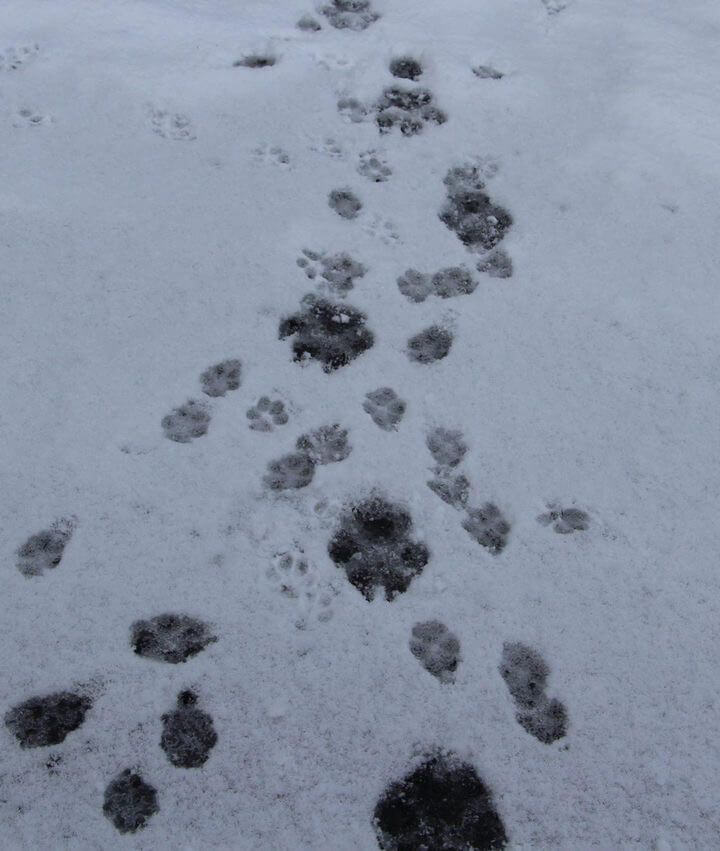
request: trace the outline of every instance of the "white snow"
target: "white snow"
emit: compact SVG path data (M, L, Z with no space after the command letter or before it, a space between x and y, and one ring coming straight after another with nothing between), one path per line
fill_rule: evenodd
M454 751L473 764L493 793L513 848L712 848L718 846L720 451L719 351L720 7L710 0L481 0L374 0L380 18L363 31L335 30L308 0L113 0L4 0L0 14L0 541L4 574L0 638L0 713L34 695L75 688L95 696L84 724L55 747L22 750L6 726L0 727L0 846L10 849L201 848L341 851L376 848L372 811L383 790L434 745ZM344 505L376 488L407 507L432 556L426 568L396 600L367 602L329 558L326 549ZM431 272L477 260L438 219L449 167L479 162L492 200L511 211L515 222L502 243L515 265L511 279L482 276L474 294L414 304L399 294L395 279L410 267ZM367 267L346 301L367 313L376 345L335 373L292 361L291 341L278 339L278 325L316 285L295 262L304 249L349 254ZM435 425L461 430L470 448L460 468L471 481L470 505L495 502L512 525L505 551L491 556L462 529L462 515L427 488L432 462L424 438ZM393 80L387 63L398 55L414 55L447 122L407 138L339 115L337 100L348 96L370 105ZM504 642L536 647L551 668L548 690L569 712L568 736L546 746L525 732L498 668ZM168 665L136 656L128 643L131 623L167 611L183 611L212 623L219 640L183 665ZM299 435L334 421L348 429L353 451L345 461L318 467L309 487L277 494L262 485L268 462L292 451ZM219 740L202 769L176 769L159 746L162 717L183 688L194 688L214 720ZM157 788L160 809L143 830L122 837L102 812L104 788L126 766ZM409 650L413 624L440 619L461 641L461 661L452 684L431 676ZM77 524L58 568L32 578L16 570L17 550L28 537L63 519ZM184 445L164 438L160 419L190 398L206 401L213 415L207 435ZM407 339L433 323L450 328L455 338L448 357L426 366L407 359ZM362 408L367 391L391 386L408 405L397 430L381 430ZM243 385L223 398L203 397L198 376L228 357L243 360ZM535 520L552 502L589 512L590 529L562 536ZM249 429L246 411L263 395L283 400L291 421L266 433ZM297 597L284 593L271 569L279 554L303 552L311 567L294 578ZM356 220L341 219L328 205L328 192L346 186L364 203ZM375 184L356 169L377 155L393 173ZM271 68L232 67L250 54L276 57ZM323 25L319 33L295 27L308 12ZM503 79L479 79L471 69L496 67Z

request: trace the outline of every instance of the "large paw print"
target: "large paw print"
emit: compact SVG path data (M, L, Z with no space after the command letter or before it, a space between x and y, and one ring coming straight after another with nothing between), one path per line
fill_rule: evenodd
M247 410L246 416L249 421L249 428L256 431L265 432L272 432L275 427L287 424L289 420L289 416L286 411L284 403L280 399L272 400L266 396L262 396L255 405Z

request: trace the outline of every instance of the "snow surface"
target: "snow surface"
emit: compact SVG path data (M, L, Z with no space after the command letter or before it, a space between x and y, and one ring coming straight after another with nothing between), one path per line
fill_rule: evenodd
M372 849L375 801L431 747L447 748L473 764L491 790L513 848L712 848L718 845L718 677L719 316L720 8L715 0L515 0L375 1L379 19L363 31L333 29L309 2L201 0L5 0L0 11L0 440L3 582L0 671L1 712L34 695L83 688L95 701L83 725L54 748L22 749L4 724L0 732L0 844L5 848ZM477 260L439 220L448 168L473 161L485 169L490 197L510 211L515 222L502 244L515 264L512 279L483 276L473 294L413 304L400 294L395 279L410 267L428 273ZM329 558L326 549L345 503L375 489L407 507L431 560L404 595L367 602ZM307 250L349 254L367 267L346 301L367 313L376 345L347 366L326 375L317 363L297 364L277 326L316 285L295 262ZM512 526L505 551L494 557L467 535L459 512L426 487L433 463L424 441L434 426L461 430L470 449L459 468L471 481L470 506L496 502ZM387 64L402 54L414 56L447 122L407 138L339 115L338 98L372 103L392 80ZM568 709L568 735L548 746L525 732L498 668L506 641L535 647L550 667L548 693ZM129 645L130 625L165 611L187 612L212 624L219 640L184 664L171 665L135 656ZM345 461L318 467L309 487L275 494L262 484L268 462L292 450L299 435L335 421L348 430L352 451ZM190 687L214 721L219 741L202 768L177 769L160 749L161 718ZM105 787L124 768L134 768L157 789L159 808L144 830L121 836L101 811ZM432 619L444 623L461 642L461 660L451 683L428 673L409 649L412 627ZM74 528L58 568L28 578L16 569L17 551L30 536L63 520ZM208 434L185 444L165 439L160 420L187 399L204 399L212 413ZM407 338L441 322L455 335L449 356L429 366L408 360ZM382 430L362 408L366 393L391 386L408 405L398 429ZM228 357L243 360L243 385L221 398L202 397L199 375ZM551 502L589 512L589 529L561 535L536 521ZM290 422L262 432L248 428L246 412L263 396L283 400ZM345 221L328 207L328 192L347 186L364 204L357 218ZM380 150L392 174L375 184L357 171L363 151ZM293 553L294 598L282 592L276 564L280 553ZM251 54L276 57L269 68L233 66ZM295 27L307 12L323 24L318 32ZM502 79L476 77L478 65L502 71Z

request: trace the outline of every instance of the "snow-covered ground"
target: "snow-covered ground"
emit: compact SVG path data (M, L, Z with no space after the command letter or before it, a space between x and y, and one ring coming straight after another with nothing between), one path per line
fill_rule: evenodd
M719 383L720 8L715 0L446 0L442 3L375 0L367 28L338 28L309 1L230 0L5 0L0 11L0 542L4 574L0 635L0 846L9 849L203 848L341 851L378 848L373 816L383 793L439 748L472 766L492 796L511 848L717 848L718 844L719 701ZM403 594L367 600L327 552L352 507L374 493L410 513L410 536L430 553ZM323 260L345 252L365 269L349 292L329 294L365 314L374 344L335 371L293 360L293 337L279 340L279 327L308 293L329 296ZM514 220L500 244L514 264L509 279L476 270L483 260L441 222L449 170L473 165L490 198ZM217 639L183 663L171 664L132 652L131 626L167 612L203 620ZM73 692L88 708L83 722L56 745L23 748L13 729L12 707L57 692ZM187 689L211 718L218 739L200 767L178 767L160 744L167 715ZM350 454L333 464L308 463L311 483L296 489L272 489L267 465L294 451L299 437L336 422L346 431ZM546 691L562 727L548 744L519 724L512 652L549 669ZM157 810L137 832L120 833L102 810L108 785L128 767L156 790ZM416 134L380 133L372 106L391 85L430 91L436 109ZM429 276L451 266L471 272L474 292L414 302L396 284L409 268ZM459 431L468 451L440 480L459 489L455 507L439 498L428 437ZM449 354L429 364L408 357L408 339L436 324L452 339ZM511 528L497 554L467 532L490 502ZM219 397L204 394L200 374L228 358L242 361L240 386ZM204 434L184 443L168 438L167 416L190 399ZM393 388L405 415L378 426L366 394ZM427 671L428 621L443 623L450 663ZM348 188L363 204L353 219L337 215L327 197ZM389 63L409 55L423 67L417 82L392 77ZM557 535L563 517L538 522L556 504L587 528ZM310 14L322 28L295 26Z

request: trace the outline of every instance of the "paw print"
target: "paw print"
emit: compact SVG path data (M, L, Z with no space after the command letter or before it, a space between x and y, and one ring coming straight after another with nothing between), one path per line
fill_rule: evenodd
M345 296L354 286L355 280L364 276L367 270L365 266L345 252L327 256L324 252L319 252L308 249L302 249L302 256L297 259L297 265L304 270L308 279L315 280L319 273L322 279L318 288L341 297Z
M311 145L311 150L318 153L328 156L333 159L343 160L345 156L341 143L330 136Z
M360 153L357 171L360 175L375 183L386 182L392 174L392 172L385 159L378 151L373 149Z
M191 141L197 138L190 118L184 114L176 113L172 113L154 108L150 108L150 124L153 132L163 138L178 141Z
M253 157L257 162L277 166L286 169L290 168L290 157L287 151L278 146L269 146L266 142L253 149Z
M0 71L14 71L19 69L29 61L36 56L39 50L39 45L35 44L30 46L11 47L0 53Z
M15 128L47 125L51 124L53 120L51 116L42 114L30 108L22 108L17 113L13 125Z
M272 432L276 426L287 424L289 417L285 409L284 403L280 400L272 400L266 396L262 396L255 405L247 410L246 415L249 421L249 426L251 430L266 432Z
M539 523L544 526L552 525L553 530L559 534L570 534L576 531L583 531L589 529L589 515L584 511L574 508L568 508L564 509L555 503L548 505L549 511L537 517Z
M333 616L332 600L339 592L333 585L319 581L302 548L297 546L292 550L277 553L266 572L266 576L272 586L277 592L295 604L296 611L295 628L304 631L312 621L327 623Z
M371 219L363 226L366 233L371 236L380 240L384 243L388 245L398 244L400 241L400 237L397 226L391 220L384 220L380 215L373 215Z

